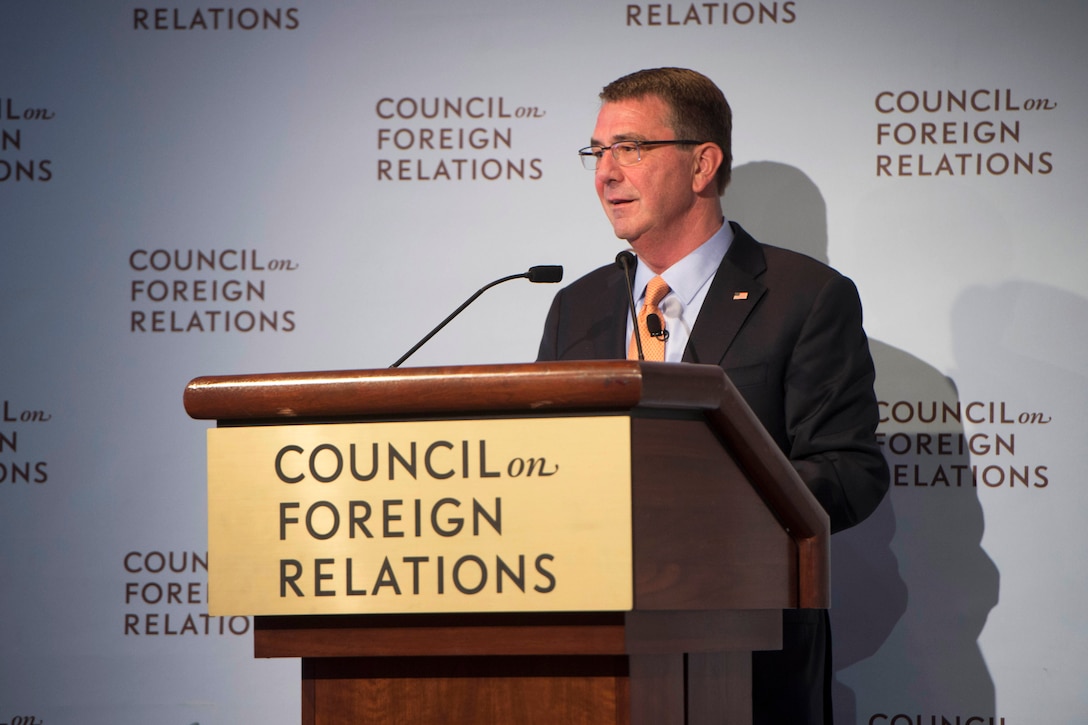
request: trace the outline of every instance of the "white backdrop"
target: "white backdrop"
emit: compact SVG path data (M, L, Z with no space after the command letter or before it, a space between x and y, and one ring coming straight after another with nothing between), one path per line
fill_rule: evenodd
M834 538L837 721L878 725L1078 723L1088 719L1086 585L1080 518L1088 503L1080 462L1088 394L1088 221L1084 193L1088 6L1079 1L879 2L650 3L494 0L202 5L50 0L0 3L0 612L0 723L290 723L299 720L298 662L252 660L250 622L206 617L204 424L186 418L181 391L198 374L385 367L484 282L540 264L563 264L569 280L612 259L619 248L573 151L589 142L601 85L634 69L664 65L696 67L722 86L735 112L735 180L725 196L727 213L760 239L827 259L859 284L878 368L884 439L897 484L872 520ZM491 291L412 359L410 365L532 361L553 289L516 281Z

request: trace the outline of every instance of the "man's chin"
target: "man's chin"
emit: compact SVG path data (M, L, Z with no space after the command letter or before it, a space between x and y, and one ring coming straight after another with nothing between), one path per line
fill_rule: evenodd
M625 240L630 243L632 239L637 238L638 234L633 225L626 223L622 220L612 220L613 230L617 238Z

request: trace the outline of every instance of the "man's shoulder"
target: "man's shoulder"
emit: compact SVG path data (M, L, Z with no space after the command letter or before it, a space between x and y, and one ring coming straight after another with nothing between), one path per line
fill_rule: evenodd
M825 262L803 253L757 240L742 229L737 226L733 246L730 250L730 255L736 264L770 280L774 280L783 278L802 281L806 285L817 285L821 286L831 280L844 278L840 272Z
M821 260L793 250L768 244L761 244L769 269L782 269L799 271L805 274L812 275L822 278L842 276L837 270Z

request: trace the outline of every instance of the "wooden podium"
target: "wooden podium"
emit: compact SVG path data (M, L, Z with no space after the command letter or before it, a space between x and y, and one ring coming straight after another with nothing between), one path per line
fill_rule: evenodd
M751 723L751 651L781 647L781 609L827 607L829 602L829 525L824 512L719 367L697 365L601 361L196 378L185 390L185 408L193 418L217 420L220 427L317 424L339 422L601 416L624 416L630 419L633 608L627 611L400 613L254 617L255 657L301 657L303 724L388 723L644 724Z

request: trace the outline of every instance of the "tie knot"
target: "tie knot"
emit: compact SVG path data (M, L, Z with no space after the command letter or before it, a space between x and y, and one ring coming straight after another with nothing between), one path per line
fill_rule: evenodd
M660 302L668 293L670 289L668 284L661 276L655 276L648 282L646 291L645 304L652 307L657 307Z

